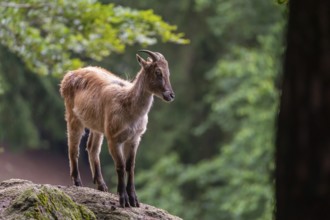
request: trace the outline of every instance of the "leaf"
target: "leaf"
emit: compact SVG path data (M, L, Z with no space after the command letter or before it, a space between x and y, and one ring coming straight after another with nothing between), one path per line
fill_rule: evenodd
M155 44L159 38L164 42L171 42L181 44L187 44L189 41L183 37L183 33L175 33L176 27L165 22L151 10L136 10L111 4L102 4L94 0L61 1L31 0L24 1L24 4L17 0L10 3L12 4L0 4L0 11L1 15L0 22L0 43L9 48L12 52L17 54L26 64L28 68L34 72L44 75L49 74L59 75L64 73L68 70L83 66L84 64L83 59L91 59L99 61L113 53L120 53L124 51L126 45L131 45L137 43L145 46Z

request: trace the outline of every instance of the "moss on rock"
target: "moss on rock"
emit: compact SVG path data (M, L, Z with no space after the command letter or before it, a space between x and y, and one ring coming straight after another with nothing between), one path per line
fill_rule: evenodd
M83 219L89 220L98 219L102 220L106 219L123 220L131 219L166 220L180 220L179 217L171 215L167 212L161 209L140 203L140 208L121 208L119 205L118 196L113 194L99 191L91 188L70 186L56 186L45 184L35 184L30 181L17 179L11 179L0 182L0 220L54 220L52 219L65 220L69 219L76 220Z
M13 202L10 207L6 210L5 218L7 215L8 219L17 219L17 216L24 216L28 219L48 220L49 219L77 219L75 220L84 219L89 220L96 219L94 213L84 206L76 203L67 195L63 192L54 187L45 185L39 188L35 187L30 187L24 190Z

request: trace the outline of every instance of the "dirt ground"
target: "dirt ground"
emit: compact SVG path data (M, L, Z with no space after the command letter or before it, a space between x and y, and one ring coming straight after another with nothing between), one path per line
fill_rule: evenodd
M7 179L16 178L29 180L35 183L45 184L64 185L64 186L71 185L71 179L69 173L69 164L67 156L50 152L51 151L39 150L34 150L18 153L9 152L8 150L3 150L5 151L0 153L0 182ZM92 178L90 173L89 168L87 163L80 162L80 170L82 179L84 186L94 187L92 183Z

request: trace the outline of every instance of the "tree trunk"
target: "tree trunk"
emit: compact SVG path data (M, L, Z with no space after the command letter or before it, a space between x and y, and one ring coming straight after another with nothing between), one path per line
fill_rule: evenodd
M289 0L289 20L287 38L287 47L284 67L284 71L277 136L276 149L276 220L307 220L330 219L330 0Z

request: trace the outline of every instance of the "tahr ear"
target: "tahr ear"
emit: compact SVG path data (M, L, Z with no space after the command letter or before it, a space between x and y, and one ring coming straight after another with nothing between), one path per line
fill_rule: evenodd
M142 57L137 54L136 55L137 60L141 67L145 68L147 64L147 60L146 62Z

